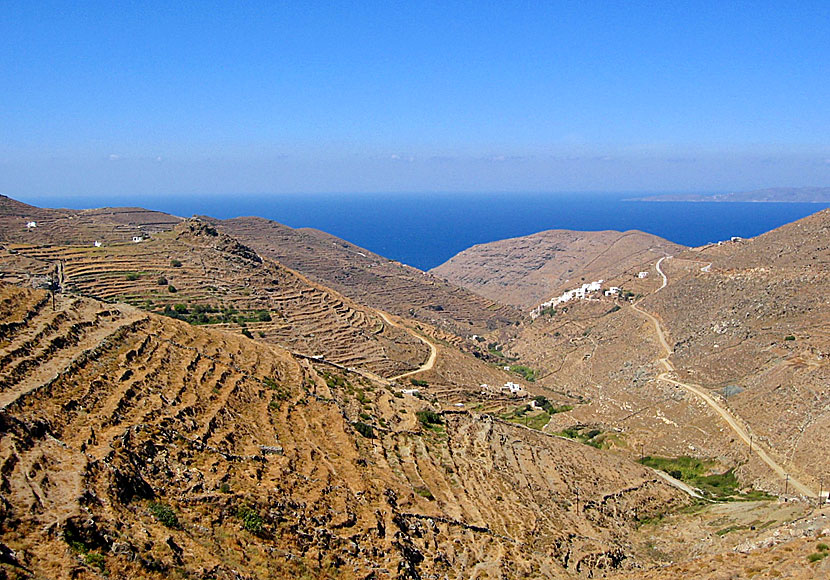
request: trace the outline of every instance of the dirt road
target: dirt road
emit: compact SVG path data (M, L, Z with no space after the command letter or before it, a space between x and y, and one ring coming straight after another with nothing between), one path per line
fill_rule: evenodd
M419 368L387 379L393 381L408 377L416 374L433 369L437 356L437 348L434 343L409 328L394 322L382 311L375 311L380 315L387 324L401 328L419 340L430 348L430 354L426 362Z
M705 389L697 385L681 382L671 377L676 369L669 359L672 353L663 328L659 320L653 315L642 309L635 303L631 305L632 309L651 321L655 329L660 345L666 355L658 360L664 371L657 378L681 388L697 396L718 413L745 444L750 445L751 437L749 433L741 423L714 397ZM817 497L816 493L791 475L766 452L755 439L752 446L752 451L783 480L788 480L794 491L800 494L812 497ZM666 287L668 281L660 266L664 258L657 261L656 269L663 277L663 284L656 292Z

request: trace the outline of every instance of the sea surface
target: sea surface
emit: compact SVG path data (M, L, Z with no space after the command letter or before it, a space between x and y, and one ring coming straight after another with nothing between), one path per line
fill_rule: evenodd
M206 215L221 218L256 215L274 220L292 227L310 227L322 230L389 258L426 270L439 265L457 253L473 245L553 229L592 230L642 230L687 246L698 246L736 236L752 237L825 208L828 204L798 203L636 202L625 199L645 194L627 193L538 193L344 194L185 196L134 198L68 198L44 197L20 200L40 206L82 208L109 206L139 206L183 216Z

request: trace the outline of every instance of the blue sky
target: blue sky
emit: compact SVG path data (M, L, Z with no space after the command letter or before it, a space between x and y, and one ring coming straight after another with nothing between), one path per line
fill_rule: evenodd
M310 192L481 191L720 191L772 186L830 185L830 3L825 2L425 2L242 2L0 2L0 193L21 197L44 195L139 195Z

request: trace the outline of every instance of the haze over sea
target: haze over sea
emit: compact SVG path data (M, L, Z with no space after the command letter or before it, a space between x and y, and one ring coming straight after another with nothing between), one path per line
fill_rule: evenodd
M109 206L140 206L181 216L204 215L220 218L258 216L274 220L289 226L317 228L389 258L426 270L439 265L457 253L473 245L530 234L550 229L595 230L641 230L691 247L734 237L752 237L825 208L827 204L801 203L634 202L625 199L650 194L623 193L471 193L319 194L305 194L149 197L145 198L41 197L20 199L40 206L82 208Z

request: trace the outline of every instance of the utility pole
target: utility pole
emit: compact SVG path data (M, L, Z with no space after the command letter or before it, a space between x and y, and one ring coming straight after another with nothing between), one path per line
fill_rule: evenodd
M820 488L818 496L818 504L821 508L824 502L823 497L823 478L824 477L820 478Z
M749 455L751 458L752 450L752 435L750 435L749 438Z
M640 452L641 450L640 457L641 462L644 458L644 444L642 443L640 443Z
M788 486L789 474L785 474L785 484L784 495L787 495L788 490Z
M579 507L580 495L578 487L576 490L576 508L577 514L579 511Z

